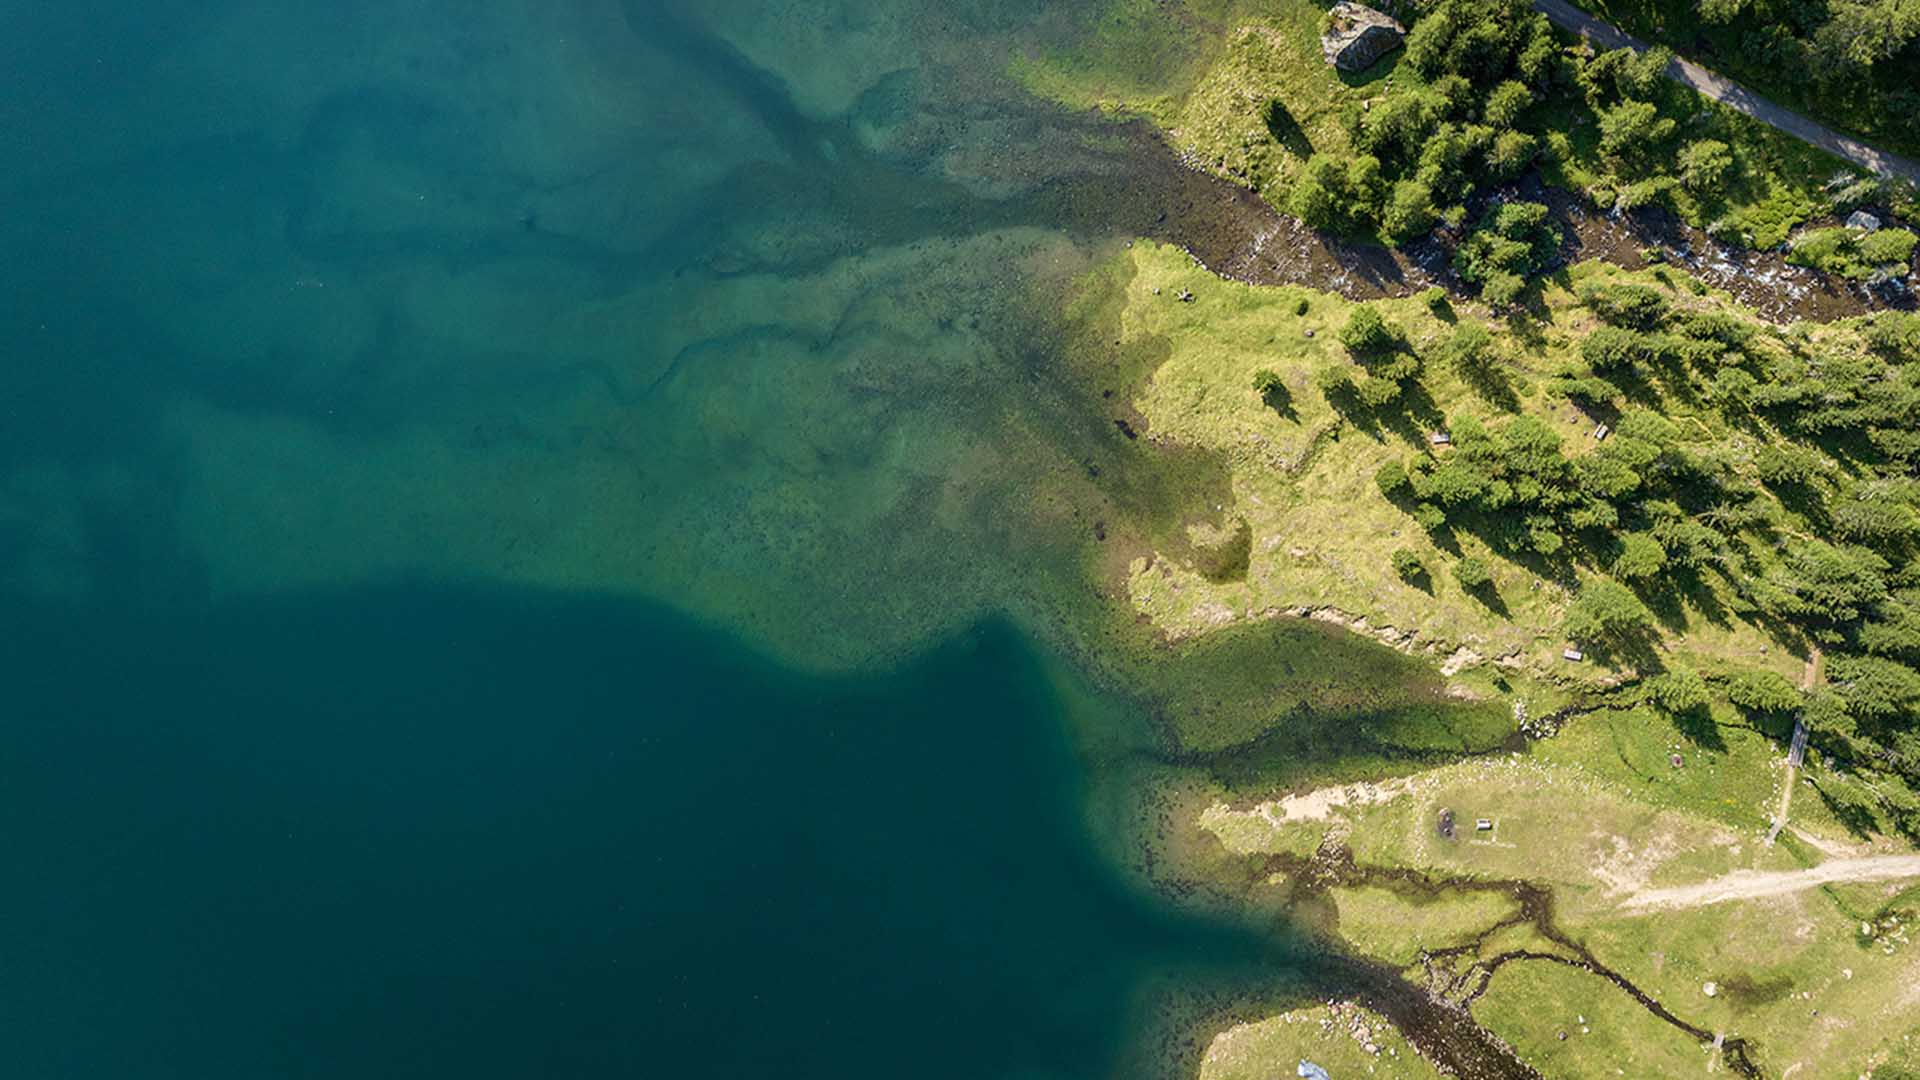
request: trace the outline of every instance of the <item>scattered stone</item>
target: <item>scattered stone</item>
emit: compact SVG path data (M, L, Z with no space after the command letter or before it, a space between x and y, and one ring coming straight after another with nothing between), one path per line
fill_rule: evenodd
M1864 210L1856 210L1846 218L1845 224L1847 228L1859 230L1866 232L1874 232L1881 228L1882 222L1878 217Z
M1702 993L1709 997L1716 997L1718 990L1717 983L1709 981L1702 986Z
M1314 328L1307 328L1304 332L1306 338L1313 338L1315 334Z
M1332 7L1326 17L1326 29L1321 42L1325 59L1340 71L1354 73L1365 71L1387 54L1402 46L1405 33L1403 25L1385 14L1367 6L1343 0Z

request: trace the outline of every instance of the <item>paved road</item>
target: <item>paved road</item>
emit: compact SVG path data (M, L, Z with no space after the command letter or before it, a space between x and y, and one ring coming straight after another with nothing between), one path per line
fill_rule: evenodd
M1801 140L1883 176L1902 178L1920 186L1920 162L1876 149L1755 94L1735 82L1687 60L1677 58L1666 71L1668 77L1734 109ZM1594 17L1565 0L1532 0L1534 8L1547 16L1556 25L1580 35L1605 48L1629 47L1642 52L1648 44Z

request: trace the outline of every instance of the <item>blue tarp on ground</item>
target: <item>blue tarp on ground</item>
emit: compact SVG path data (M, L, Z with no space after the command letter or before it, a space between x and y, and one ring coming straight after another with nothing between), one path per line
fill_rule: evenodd
M1332 1080L1324 1068L1307 1060L1301 1060L1297 1069L1297 1075L1306 1080Z

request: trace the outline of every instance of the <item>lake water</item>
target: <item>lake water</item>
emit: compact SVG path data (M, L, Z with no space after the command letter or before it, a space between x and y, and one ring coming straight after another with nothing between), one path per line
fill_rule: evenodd
M1014 3L338 2L3 2L0 385L0 808L10 865L0 892L0 1036L7 1077L1094 1076L1134 1073L1150 1057L1157 986L1289 979L1270 942L1172 911L1124 882L1087 826L1085 725L1070 722L1061 669L993 612L1055 604L1095 518L1183 499L1080 395L1033 299L1094 266L1106 226L1070 185L1115 185L1131 153L1115 135L1022 99L981 60L1063 14Z
M1085 839L1078 764L1066 740L1054 682L1016 635L988 626L893 674L850 681L793 676L731 641L648 604L521 593L397 587L282 597L184 620L41 616L32 639L6 645L11 718L0 737L10 866L0 931L8 968L0 1003L10 1077L1101 1076L1124 1070L1147 1020L1135 1006L1147 980L1255 969L1264 948L1248 936L1178 919L1131 893Z

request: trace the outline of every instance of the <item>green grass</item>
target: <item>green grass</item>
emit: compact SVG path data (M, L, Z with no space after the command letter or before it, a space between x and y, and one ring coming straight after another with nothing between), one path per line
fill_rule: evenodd
M1464 303L1448 318L1488 322L1511 397L1501 402L1431 362L1419 378L1427 409L1368 429L1342 418L1313 385L1317 372L1353 366L1335 337L1353 306L1340 297L1292 287L1256 287L1215 279L1175 249L1136 243L1119 337L1162 358L1134 400L1159 445L1203 449L1227 464L1234 513L1250 525L1253 540L1244 578L1212 581L1174 551L1133 562L1128 589L1137 608L1175 638L1195 637L1295 608L1331 609L1368 620L1361 629L1435 658L1506 656L1546 679L1591 683L1601 672L1595 665L1566 663L1561 623L1574 586L1606 569L1587 555L1556 565L1523 564L1496 552L1468 531L1433 537L1378 490L1373 474L1384 463L1427 455L1427 432L1464 413L1498 423L1516 411L1550 424L1574 455L1590 449L1592 420L1540 390L1540 379L1577 356L1579 343L1596 323L1574 295L1587 280L1651 282L1678 307L1727 308L1719 298L1697 296L1682 276L1663 270L1632 274L1596 264L1580 265L1545 289L1539 310L1507 325ZM1743 620L1725 582L1708 575L1717 596L1670 610L1662 630L1670 661L1687 659L1706 671L1731 665L1770 668L1797 679L1802 661L1762 626ZM1735 448L1746 455L1773 437L1763 428L1732 429L1716 410L1657 380L1643 390L1703 453ZM1419 351L1428 352L1454 328L1415 297L1378 305ZM1493 569L1493 589L1469 595L1454 579L1450 567L1469 555ZM1392 570L1390 554L1412 549L1432 573L1409 583ZM1757 574L1778 557L1768 541L1749 541L1742 573ZM1276 372L1288 390L1281 406L1251 388L1256 371ZM1805 533L1807 525L1779 507L1778 529ZM1818 335L1846 335L1846 328L1825 328ZM1194 294L1191 304L1174 300L1182 290Z
M1332 889L1338 915L1339 937L1362 954L1403 968L1416 962L1423 951L1464 944L1514 912L1517 906L1510 898L1493 891L1470 892L1436 897L1429 900L1412 899L1380 886Z
M1509 1040L1521 1057L1547 1077L1599 1077L1615 1075L1616 1068L1633 1077L1681 1077L1704 1071L1708 1050L1676 1028L1650 1019L1643 1007L1618 987L1577 969L1548 961L1520 961L1507 964L1495 973L1484 996L1471 1009L1478 1020Z
M1200 1080L1269 1080L1277 1075L1292 1076L1297 1061L1312 1060L1336 1077L1366 1076L1392 1080L1438 1080L1441 1074L1417 1055L1412 1046L1381 1017L1344 1004L1338 1012L1323 1005L1300 1009L1256 1022L1238 1025L1218 1035L1206 1052L1199 1074ZM1378 1053L1366 1053L1366 1042L1350 1029L1356 1019L1363 1025Z

